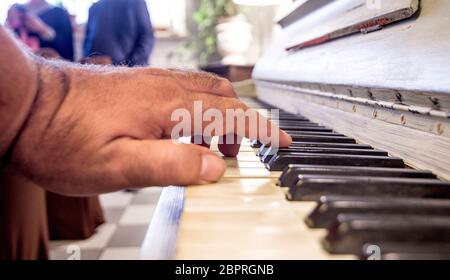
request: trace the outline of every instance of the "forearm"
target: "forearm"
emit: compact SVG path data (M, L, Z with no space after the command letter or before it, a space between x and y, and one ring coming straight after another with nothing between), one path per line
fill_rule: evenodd
M26 121L38 91L38 79L39 71L38 66L32 55L22 48L17 41L13 39L12 35L0 26L0 45L3 49L0 53L0 144L0 158L2 159L7 151L13 143Z

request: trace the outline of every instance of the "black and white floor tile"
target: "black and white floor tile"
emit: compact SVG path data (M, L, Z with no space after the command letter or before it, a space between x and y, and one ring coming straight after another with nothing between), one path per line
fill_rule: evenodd
M79 259L86 260L113 260L117 259L126 260L134 260L139 258L141 246L148 228L161 193L162 188L158 187L151 187L140 190L122 191L99 196L106 218L106 223L98 227L97 231L91 238L80 241L54 241L50 242L50 255L51 259L58 260Z

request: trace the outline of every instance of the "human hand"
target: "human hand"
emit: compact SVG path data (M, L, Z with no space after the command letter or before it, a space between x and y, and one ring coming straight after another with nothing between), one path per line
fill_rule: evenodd
M213 107L225 115L226 109L237 109L248 110L247 106L238 100L229 81L208 74L194 73L147 68L82 67L60 62L40 63L40 89L31 115L13 150L11 166L51 191L69 195L88 195L112 191L129 187L143 187L153 185L180 185L203 184L217 181L223 174L225 167L223 160L207 148L191 144L178 144L171 140L172 131L178 122L172 121L171 116L175 110L185 108L193 118L195 100L202 102L203 112ZM261 116L259 122L273 132L268 136L258 133L257 138L264 142L270 142L278 137L280 146L289 146L291 138ZM221 151L227 155L236 155L238 143L220 146ZM227 128L220 133L220 129L214 130L214 135L239 134L235 126ZM250 136L248 124L240 137ZM202 134L211 122L202 123Z
M25 19L25 26L27 30L38 34L44 39L48 40L53 39L54 35L55 35L55 31L38 17L34 15L30 14L26 14Z

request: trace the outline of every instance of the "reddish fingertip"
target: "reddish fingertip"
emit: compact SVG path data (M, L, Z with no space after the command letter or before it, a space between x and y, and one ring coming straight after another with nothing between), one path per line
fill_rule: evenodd
M240 145L238 144L219 144L218 147L219 150L224 156L229 157L236 157L238 154L240 149Z
M280 147L288 147L292 142L292 137L284 131L282 130L280 130L280 140L279 138Z

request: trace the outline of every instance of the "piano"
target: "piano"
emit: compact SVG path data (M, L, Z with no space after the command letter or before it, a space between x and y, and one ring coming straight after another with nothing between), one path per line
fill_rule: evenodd
M279 118L273 120L294 137L291 147L277 150L245 138L237 158L226 158L227 169L223 179L218 183L204 186L169 187L164 190L142 247L141 258L147 259L450 259L450 48L450 0L300 0L286 15L276 20L283 29L273 45L259 61L253 71L254 97L241 98L252 107L271 119L271 109L280 109ZM218 152L216 145L211 148Z

